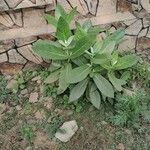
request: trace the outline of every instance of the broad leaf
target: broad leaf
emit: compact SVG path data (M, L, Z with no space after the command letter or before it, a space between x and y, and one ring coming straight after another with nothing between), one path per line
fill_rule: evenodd
M101 32L105 31L105 30L98 26L97 27L93 27L88 30L88 33L96 36L97 35Z
M77 21L76 25L76 29L75 36L76 40L79 40L88 35L87 34L87 33L81 26Z
M47 83L52 83L58 80L59 78L60 70L56 70L58 71L53 72L46 78L44 82Z
M99 54L111 54L113 51L115 47L116 43L115 41L110 41L109 44L108 42L106 46L105 44L105 48L103 45L100 51L99 50Z
M63 17L60 17L58 21L56 35L58 39L64 41L68 40L68 38L72 35L71 31L69 27L69 25Z
M64 9L60 4L57 4L56 8L55 9L55 16L58 20L61 16L64 18L68 15L67 14Z
M77 11L77 7L76 7L72 9L67 16L66 19L66 20L69 24L73 19ZM64 19L65 19L65 18L64 17Z
M124 74L121 75L121 79L127 81L125 80L129 80L131 77L131 72L130 71L126 71L122 73Z
M81 57L78 57L74 59L72 59L72 62L76 64L78 66L80 66L88 63L87 59L83 56L79 56Z
M52 26L57 27L57 19L56 21L55 17L51 16L52 15L45 14L45 19L49 22L47 23L54 25Z
M64 67L66 68L62 68L59 78L59 87L57 93L60 94L61 94L68 88L69 84L67 81L68 73L69 70L71 66L69 65L71 64L69 64Z
M109 81L104 78L104 77L99 74L95 74L93 78L94 81L96 85L101 92L103 94L108 97L114 98L114 91L112 86Z
M115 41L117 45L118 44L120 43L120 42L123 38L125 34L125 30L122 28L121 28L117 30L111 34L105 39L104 44L104 48L105 46L106 45L112 41Z
M96 54L92 60L93 63L96 64L100 64L100 65L105 63L108 62L109 62L110 58L109 59L108 55L104 54L97 54L97 56Z
M118 91L122 91L122 85L125 85L126 83L126 81L121 79L116 78L114 74L115 73L108 73L108 77L110 81L113 85Z
M87 32L92 26L92 24L91 20L87 19L89 20L87 20L83 23L82 28L85 29L83 30Z
M87 77L91 70L91 67L88 65L83 65L81 66L76 68L70 71L69 77L68 78L68 82L71 83L76 83L81 81Z
M87 50L90 49L90 48L93 44L94 40L93 42L93 39L91 39L86 36L84 37L77 41L77 42L74 48L70 49L71 54L70 58L73 59L80 56L81 55Z
M70 94L69 98L69 102L73 102L79 99L84 93L86 89L88 83L88 79L86 77L86 79L80 82L76 85L74 87L71 91Z
M61 49L63 48L57 47L56 46L51 44L52 43L48 41L44 41L40 40L38 41L34 44L32 48L33 48L34 52L41 56L42 58L47 59L60 60L64 60L68 58L67 54Z
M67 83L70 76L70 72L72 71L72 67L70 63L68 63L67 65L66 63L65 70L65 80Z
M111 64L112 66L116 64L118 60L118 52L115 51L112 55Z
M92 105L98 109L100 109L101 101L101 97L99 92L95 84L93 83L90 88L89 94L91 103L94 104Z
M103 43L103 41L98 41L94 44L93 49L94 54L95 53L99 53L101 50Z
M118 62L114 65L114 69L118 70L125 69L131 67L136 64L137 64L137 63L139 59L139 57L135 55L127 55L125 56L124 56L118 59Z

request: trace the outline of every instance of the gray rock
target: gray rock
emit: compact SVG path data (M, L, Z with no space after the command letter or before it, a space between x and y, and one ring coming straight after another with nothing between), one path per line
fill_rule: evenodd
M37 64L39 64L43 62L43 60L38 56L36 56L38 55L34 53L32 49L32 45L28 45L26 46L25 46L18 48L18 52L28 60Z
M15 63L24 64L28 61L22 57L15 49L13 49L8 51L9 61L11 63Z
M30 94L29 101L30 103L34 103L38 101L39 94L36 92L34 92Z
M140 1L143 8L149 13L150 13L150 1L148 0L142 0Z
M15 39L15 43L17 47L20 47L34 42L37 40L37 37L33 36L31 37L21 38Z
M0 44L0 53L4 52L10 49L13 49L15 47L14 40L3 40L5 41L1 41Z
M78 126L76 121L74 120L66 122L60 127L59 131L56 132L55 137L58 139L63 142L68 142L72 137L78 129Z
M122 42L119 44L118 49L119 52L127 51L131 51L131 50L135 49L136 41L136 36L125 36Z
M125 33L129 35L138 35L138 34L142 28L142 24L141 20L138 20L132 24L128 27L126 28Z
M138 35L138 38L146 36L148 29L149 28L144 28L146 29L141 30Z
M0 63L2 63L8 61L8 59L6 53L2 53L4 54L0 54Z

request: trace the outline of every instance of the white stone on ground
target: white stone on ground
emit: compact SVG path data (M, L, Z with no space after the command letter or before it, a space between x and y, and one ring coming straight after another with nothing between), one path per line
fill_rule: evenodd
M38 101L39 94L36 92L34 92L30 94L29 101L30 103L34 103Z
M55 137L61 141L64 142L68 142L72 137L78 129L78 126L76 121L74 120L66 122L60 127L59 131L56 132Z

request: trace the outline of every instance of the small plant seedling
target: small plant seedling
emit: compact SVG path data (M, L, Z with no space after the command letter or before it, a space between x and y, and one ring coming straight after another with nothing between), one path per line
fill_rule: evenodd
M35 135L34 134L33 128L28 124L27 123L23 123L21 129L21 133L24 138L28 141L31 146L32 144L32 142Z

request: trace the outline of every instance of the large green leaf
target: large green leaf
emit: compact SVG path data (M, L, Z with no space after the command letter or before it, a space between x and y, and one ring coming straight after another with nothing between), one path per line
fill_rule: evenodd
M112 41L115 41L117 45L118 43L119 45L119 43L123 38L125 34L125 30L122 28L121 28L117 30L108 36L107 37L104 42L104 48L105 46L106 45Z
M60 17L58 21L56 35L58 39L64 41L68 40L68 38L72 35L71 31L69 27L69 25L63 17Z
M90 88L89 94L91 103L94 104L92 105L98 109L100 108L101 102L101 97L99 92L95 84L93 82Z
M103 41L98 41L94 44L93 49L94 54L95 53L99 53L101 50L103 43Z
M76 40L79 40L84 37L87 36L87 32L83 29L79 23L77 21L76 25L76 29L75 36Z
M87 20L83 23L82 27L86 32L92 27L92 23L91 20L87 19L89 20Z
M108 97L114 98L114 91L112 86L109 81L104 78L104 77L99 74L95 74L93 78L94 81L96 85L101 92L103 94Z
M88 79L86 77L86 79L80 82L76 85L74 87L71 91L70 94L69 98L69 102L73 102L79 99L84 93L86 89L88 83Z
M68 78L68 82L71 83L76 83L81 81L87 77L91 70L91 66L90 66L86 64L87 65L83 65L72 70L71 70Z
M46 59L60 60L64 60L68 58L67 54L63 51L61 47L57 47L53 44L50 44L52 43L48 41L44 41L40 40L38 41L34 44L32 48L34 49L32 50L43 58Z
M126 83L126 81L121 79L116 78L114 74L115 73L108 73L108 77L110 81L113 85L118 91L122 91L122 85L125 85Z
M55 17L51 16L52 15L45 14L45 19L49 22L47 23L54 25L52 26L57 27L57 19L56 21Z
M93 57L92 62L95 64L103 64L107 62L109 62L110 58L108 55L104 54L97 54Z
M56 70L58 71L53 72L46 78L44 82L47 83L52 83L58 80L59 78L60 70Z
M69 70L70 72L71 66L72 65L68 64L63 68L62 68L59 78L59 87L57 93L60 94L61 94L68 88L69 84L67 81L68 74Z
M73 59L80 56L81 55L93 45L94 41L94 39L90 39L90 38L86 36L84 37L77 41L77 42L74 48L70 49L71 54L70 58Z
M69 13L68 15L67 13L66 20L69 24L73 19L77 11L77 7L73 8ZM65 19L65 18L64 17L64 19Z
M93 27L88 30L88 33L92 35L96 35L95 36L99 34L101 32L105 31L105 29L100 28L102 27L97 26L95 27Z
M79 56L81 57L78 57L74 59L72 59L72 62L76 64L78 66L80 66L88 63L87 59L83 56Z
M124 56L118 59L118 61L114 66L113 68L117 70L125 69L131 67L136 64L139 60L139 57L135 55L127 55L125 56Z
M64 9L61 5L57 3L55 10L55 16L58 20L60 17L61 15L64 19L67 15L67 14Z
M106 47L102 47L100 51L99 50L99 54L111 54L113 51L115 47L116 43L115 41L109 41L111 42L107 43L108 44L104 46Z

